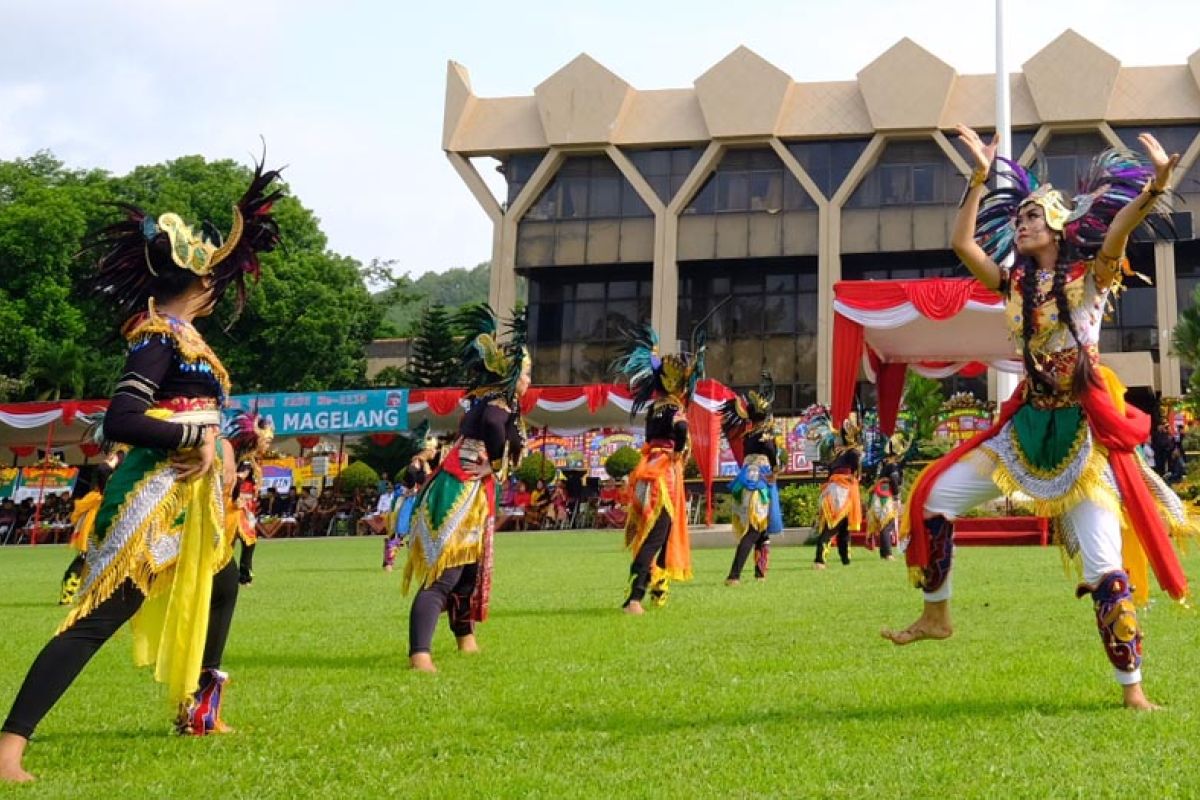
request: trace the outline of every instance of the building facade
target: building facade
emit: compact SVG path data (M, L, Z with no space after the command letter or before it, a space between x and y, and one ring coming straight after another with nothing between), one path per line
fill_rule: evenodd
M777 380L779 407L788 412L830 398L833 285L840 280L966 275L949 247L953 219L969 168L964 152L948 134L959 121L983 131L994 127L994 75L963 75L906 38L859 71L856 81L801 83L742 46L683 89L637 90L586 55L579 56L523 97L474 97L465 68L449 63L442 148L494 224L490 303L499 310L514 306L518 274L526 278L535 382L549 384L604 380L623 325L649 319L669 350L726 297L709 321L708 373L733 387L753 386L765 367ZM1200 281L1200 250L1186 209L1200 204L1200 50L1183 65L1128 67L1073 31L1066 31L1010 76L1014 157L1029 165L1039 153L1055 186L1072 188L1093 156L1110 145L1135 146L1137 133L1149 129L1169 151L1183 154L1175 184L1185 200L1176 242L1134 243L1129 251L1136 270L1154 278L1153 287L1131 281L1105 328L1102 349L1127 382L1178 396L1186 376L1169 348L1170 331ZM484 158L495 159L507 183L507 196L495 198L477 170Z

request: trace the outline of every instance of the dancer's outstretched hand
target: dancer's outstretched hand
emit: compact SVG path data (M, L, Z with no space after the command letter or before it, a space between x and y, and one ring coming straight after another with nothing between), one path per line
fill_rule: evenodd
M971 154L976 168L989 170L995 158L1000 141L999 133L994 134L990 142L985 145L981 138L972 128L960 123L956 126L956 130Z
M1156 172L1154 183L1160 188L1165 188L1169 186L1172 172L1180 159L1180 154L1176 153L1169 156L1154 136L1148 132L1139 133L1138 139Z

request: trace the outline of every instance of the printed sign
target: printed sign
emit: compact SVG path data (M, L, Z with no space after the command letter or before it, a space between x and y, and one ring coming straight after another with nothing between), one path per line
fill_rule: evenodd
M408 389L379 389L373 390L306 393L287 393L232 396L228 399L226 414L239 410L254 411L272 420L276 436L358 434L407 430Z

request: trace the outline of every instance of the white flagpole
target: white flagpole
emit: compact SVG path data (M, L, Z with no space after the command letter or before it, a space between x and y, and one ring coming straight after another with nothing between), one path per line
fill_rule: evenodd
M1004 11L1005 0L995 0L995 54L996 104L995 109L996 133L1001 137L997 155L1007 158L1012 158L1010 82L1006 65ZM995 374L996 378L996 395L998 402L1002 403L1011 396L1017 386L1017 375L996 370ZM1012 257L1010 256L1004 267L1011 266Z

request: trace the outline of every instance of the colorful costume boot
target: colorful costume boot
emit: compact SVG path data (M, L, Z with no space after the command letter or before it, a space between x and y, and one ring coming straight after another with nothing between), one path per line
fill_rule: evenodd
M1094 588L1083 583L1075 590L1078 597L1091 593L1101 639L1110 662L1121 673L1134 673L1139 669L1142 661L1142 638L1128 576L1125 572L1119 570L1104 575Z
M178 734L200 736L216 733L225 733L231 731L219 716L224 693L224 687L229 681L228 673L215 669L206 669L201 672L200 687L179 713L176 724Z

